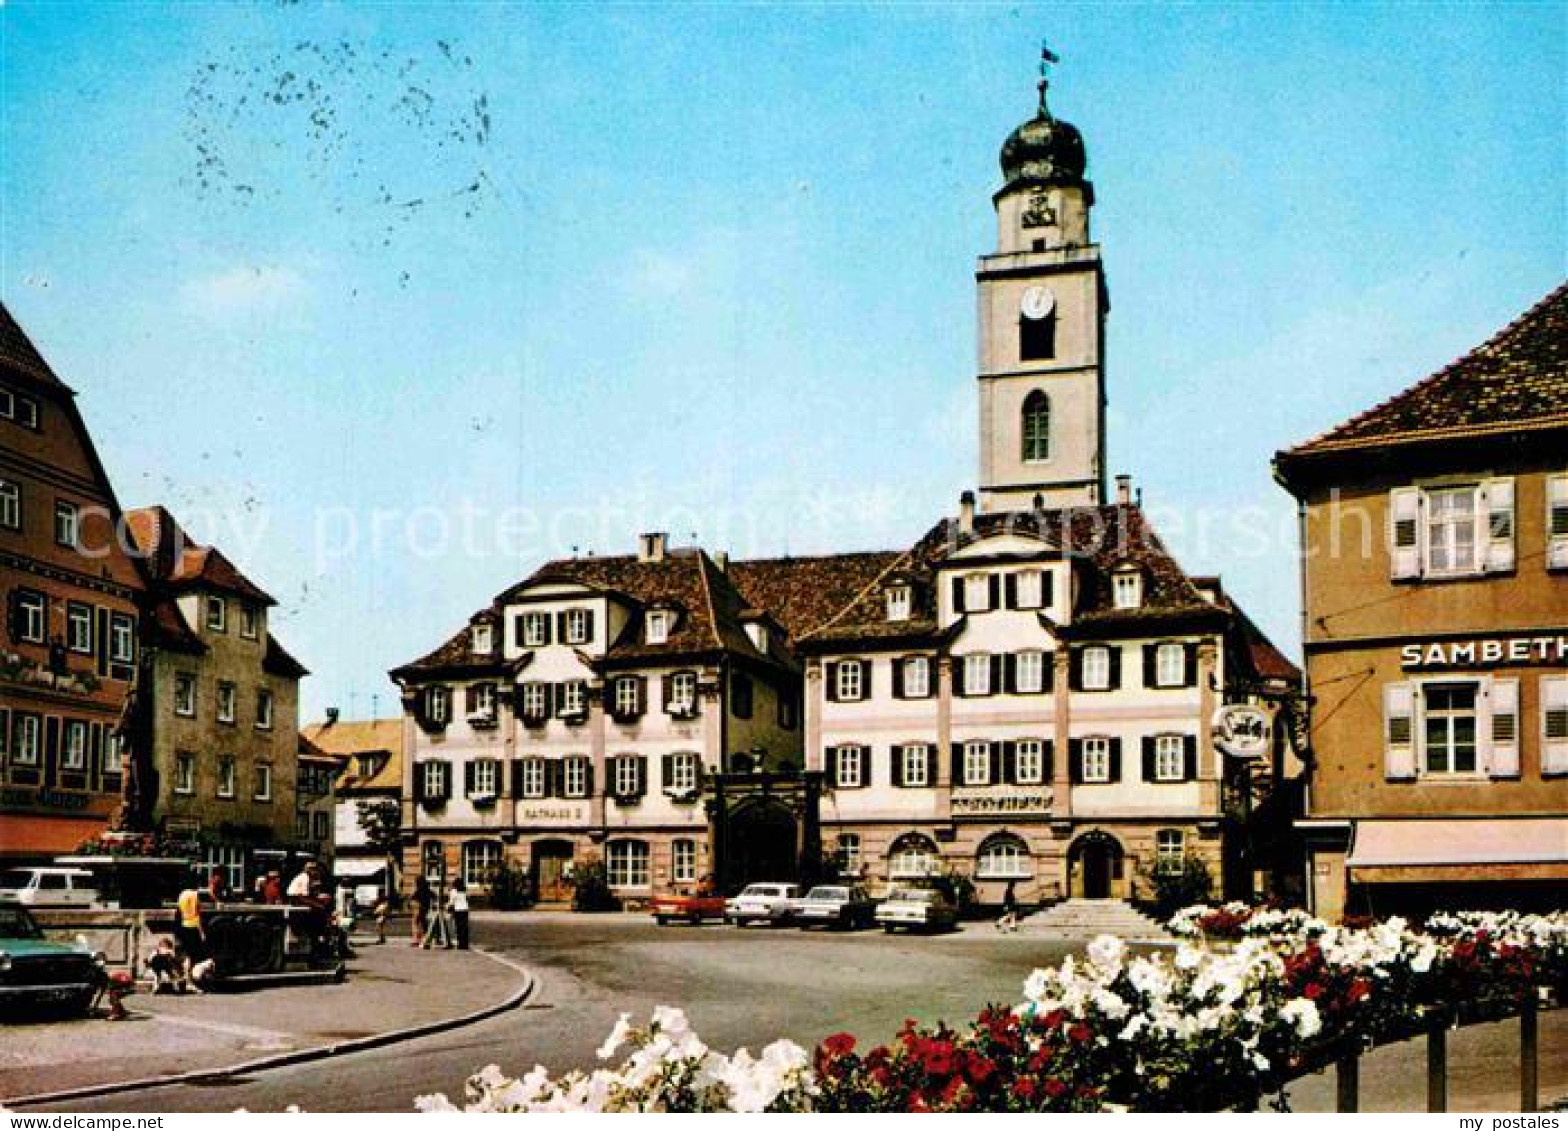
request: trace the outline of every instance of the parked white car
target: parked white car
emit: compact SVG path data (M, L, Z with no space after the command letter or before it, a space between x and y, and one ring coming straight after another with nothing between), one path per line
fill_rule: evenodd
M103 900L92 873L84 869L53 866L38 866L9 869L0 873L0 899L13 900L28 907L91 908L103 906Z
M752 883L726 903L725 921L740 927L753 922L784 924L791 920L795 902L800 894L799 886L791 883Z
M931 889L903 887L894 889L877 908L874 919L889 933L899 930L950 930L956 927L957 909L939 892Z

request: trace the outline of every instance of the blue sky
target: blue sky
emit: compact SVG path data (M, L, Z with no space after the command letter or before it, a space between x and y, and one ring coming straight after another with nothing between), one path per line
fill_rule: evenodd
M1298 610L1290 502L1270 481L1269 455L1385 398L1482 340L1561 280L1565 264L1565 47L1565 5L621 5L224 3L78 5L10 0L0 10L0 294L78 394L123 504L166 503L280 599L273 629L312 669L304 710L394 708L385 670L438 644L492 595L554 553L627 551L642 528L746 555L903 546L948 512L976 476L973 260L992 247L999 143L1032 109L1039 38L1061 53L1051 106L1085 132L1113 308L1108 342L1111 470L1130 472L1189 570L1219 573L1270 632L1295 651Z

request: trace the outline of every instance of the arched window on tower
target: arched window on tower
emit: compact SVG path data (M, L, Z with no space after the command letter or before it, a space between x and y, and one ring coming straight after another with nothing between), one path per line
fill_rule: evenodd
M1023 461L1028 462L1046 462L1050 457L1050 400L1044 392L1036 389L1025 398L1022 412Z

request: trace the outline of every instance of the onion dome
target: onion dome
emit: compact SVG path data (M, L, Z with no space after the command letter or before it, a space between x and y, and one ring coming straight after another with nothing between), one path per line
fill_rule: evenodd
M1083 139L1079 130L1069 123L1054 118L1047 107L1045 68L1057 58L1046 49L1042 55L1042 76L1039 82L1039 107L1035 116L1015 129L1001 147L1000 162L1006 189L1019 185L1083 185L1087 161Z

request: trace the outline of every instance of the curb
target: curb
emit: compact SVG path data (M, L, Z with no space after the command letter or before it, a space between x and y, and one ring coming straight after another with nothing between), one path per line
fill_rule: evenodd
M297 1050L214 1069L201 1069L169 1075L91 1085L54 1092L3 1098L3 1105L12 1109L190 1083L197 1083L262 1072L387 1046L468 1026L520 1007L537 991L538 979L525 967L490 951L474 947L471 951L520 974L523 980L519 988L503 1001L458 1016L387 1031L348 1041Z

